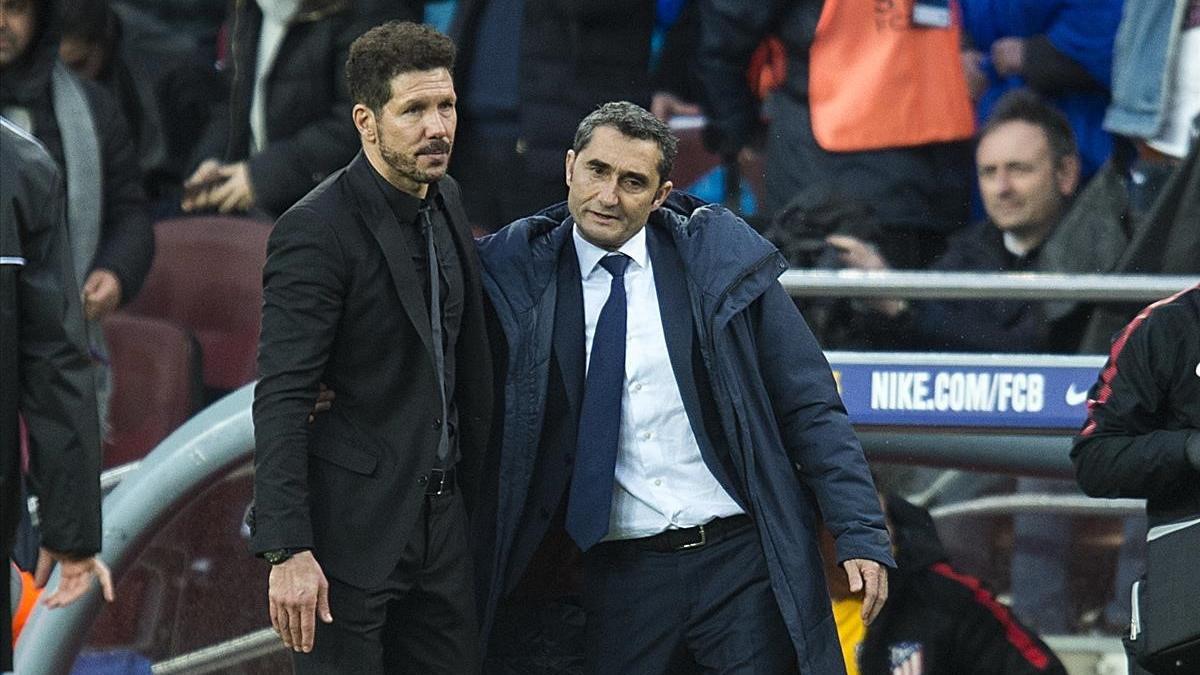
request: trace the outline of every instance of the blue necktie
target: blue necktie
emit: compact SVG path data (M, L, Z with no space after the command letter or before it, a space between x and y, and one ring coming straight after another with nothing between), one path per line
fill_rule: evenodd
M622 253L604 258L599 262L612 276L609 296L600 313L593 339L578 430L577 455L571 483L566 518L566 529L581 550L585 551L598 542L608 531L621 418L621 404L625 375L627 303L623 277L630 258Z

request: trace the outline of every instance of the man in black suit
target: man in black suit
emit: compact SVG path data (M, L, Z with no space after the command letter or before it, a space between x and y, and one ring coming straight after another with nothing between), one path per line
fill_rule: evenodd
M470 673L478 668L477 632L465 512L477 480L491 413L491 367L484 327L478 265L457 185L445 174L455 134L454 47L446 37L423 25L391 22L366 31L351 47L346 71L363 152L286 212L278 221L270 239L264 275L264 307L255 403L256 465L253 551L270 562L270 609L273 626L295 654L296 672L371 672ZM309 424L307 420L322 382L337 391L338 405Z
M787 267L778 251L727 209L671 192L670 173L677 142L663 123L633 103L607 103L583 119L564 161L568 201L512 224L479 242L486 289L502 331L492 335L505 354L504 425L488 504L494 508L495 538L479 546L485 620L518 591L557 541L583 552L582 599L588 672L609 674L748 673L838 673L844 668L816 543L822 520L835 537L837 558L853 591L864 591L863 620L871 621L888 595L884 566L894 566L884 521L860 445L849 424L827 362L777 277Z

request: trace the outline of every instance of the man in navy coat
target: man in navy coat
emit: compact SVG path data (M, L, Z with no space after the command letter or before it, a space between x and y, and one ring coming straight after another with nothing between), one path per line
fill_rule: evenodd
M491 505L495 518L479 524L481 532L496 527L479 560L485 632L500 601L517 586L540 545L562 530L582 553L587 669L596 673L761 672L840 673L843 666L816 544L819 527L829 527L852 589L865 592L864 620L876 616L887 596L885 566L893 566L888 536L860 445L851 429L826 360L777 277L787 267L777 251L727 210L672 193L668 177L677 147L669 130L646 111L630 103L608 103L584 119L566 156L567 202L520 221L479 242L485 285L498 322L505 406Z

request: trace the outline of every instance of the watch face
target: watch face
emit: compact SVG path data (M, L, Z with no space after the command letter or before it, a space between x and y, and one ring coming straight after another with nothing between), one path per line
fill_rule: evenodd
M290 551L284 550L276 550L263 553L263 558L269 563L273 565L279 564L289 559L292 555Z

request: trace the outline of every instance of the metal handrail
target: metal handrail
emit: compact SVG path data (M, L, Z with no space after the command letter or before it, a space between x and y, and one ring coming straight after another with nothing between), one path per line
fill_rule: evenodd
M185 672L189 675L202 675L227 669L253 659L287 650L282 641L272 628L264 628L241 636L167 659L153 664L151 670L157 675L172 675Z
M1047 273L962 272L832 270L809 270L791 269L781 275L780 280L787 292L795 297L946 299L984 299L1059 300L1093 302L1134 302L1145 303L1165 297L1196 284L1200 279L1196 276L1069 274Z
M936 521L949 518L971 516L1009 515L1031 513L1053 515L1122 517L1143 514L1145 510L1145 499L1110 499L1094 498L1081 495L1047 494L1012 494L987 496L930 508L930 515Z

